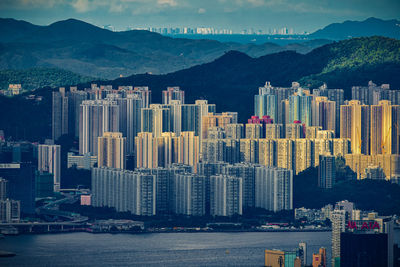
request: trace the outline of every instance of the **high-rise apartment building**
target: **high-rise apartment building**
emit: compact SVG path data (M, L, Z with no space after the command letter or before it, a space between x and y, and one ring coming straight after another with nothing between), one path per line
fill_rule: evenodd
M286 123L294 123L295 121L300 122L306 126L311 126L312 124L312 99L313 97L304 93L302 88L298 88L297 94L295 95L289 96L289 122L286 121Z
M122 137L122 133L118 132L104 132L102 137L99 137L98 144L98 167L106 167L118 169L125 169L126 165L126 137Z
M321 97L315 97L315 98L312 102L312 125L315 126L321 126L323 130L331 130L335 132L339 132L337 131L336 122L336 102L328 100L328 99L329 98L320 96Z
M237 163L233 165L227 165L222 168L222 174L229 176L238 177L242 179L242 185L243 189L242 190L243 198L242 202L244 207L255 207L255 170L258 165L254 164L246 163Z
M79 153L82 155L90 152L92 155L97 156L98 144L98 137L102 136L104 132L119 132L119 108L118 104L114 101L106 100L87 100L83 101L80 107L79 138Z
M225 216L242 215L242 178L224 175L215 175L210 177L210 214L213 216Z
M370 131L371 119L370 106L365 105L361 105L359 101L355 100L350 100L347 105L341 106L341 116L340 134L341 138L350 138L351 140L352 154L364 154L368 155L370 152Z
M156 175L118 169L107 168L101 167L103 168L92 168L92 206L97 207L110 207L114 208L119 212L131 212L132 214L146 216L152 216L156 214Z
M175 174L172 183L173 200L172 209L174 213L179 214L189 215L196 216L201 216L205 214L205 190L206 180L204 176L193 174Z
M61 145L47 145L41 144L38 148L38 170L42 172L48 172L54 175L54 192L58 192L60 188L61 170Z
M169 108L165 108L160 104L151 104L149 108L141 108L141 132L152 132L155 137L159 137L162 133L167 132L171 132L171 117L170 112L171 112Z
M179 89L181 88L177 87L167 87L167 90L163 90L162 93L162 104L170 104L171 102L171 100L180 100L182 105L183 104L185 103L185 92Z
M265 125L265 138L270 139L278 139L283 137L283 125L281 124L269 124Z
M151 99L151 90L149 90L149 88L145 86L141 86L143 87L134 87L132 94L138 95L142 101L141 107L144 108L148 108L152 102Z
M65 93L65 89L64 87L60 87L58 92L52 92L52 138L53 140L57 140L61 135L68 134L68 109L69 111L68 104L68 98Z
M4 200L8 198L8 182L7 180L0 177L0 200Z
M127 105L126 109L127 113L126 115L127 121L126 125L127 131L126 137L127 139L127 154L129 155L134 154L135 138L137 135L141 130L141 111L143 102L139 95L135 94L128 94L126 100L127 98Z
M336 181L335 157L330 155L321 155L319 156L318 177L318 185L319 187L327 189L332 188Z
M289 210L293 209L293 172L287 169L270 167L261 166L255 168L255 207L259 207L268 210L276 212L282 210Z
M220 114L213 114L209 113L208 115L204 115L202 118L201 136L202 140L207 139L208 135L208 129L217 126L223 129L225 129L225 128L228 124L237 123L237 113L232 113L224 112Z

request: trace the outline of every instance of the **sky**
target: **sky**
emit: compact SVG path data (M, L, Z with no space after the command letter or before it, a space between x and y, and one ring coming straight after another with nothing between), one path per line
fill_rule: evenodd
M139 28L144 27L212 27L220 29L231 29L238 32L244 29L250 29L268 31L269 29L282 27L293 28L295 32L312 32L331 23L340 22L347 20L363 20L370 17L385 19L400 19L400 0L265 0L0 0L0 17L24 20L40 25L47 25L57 21L72 18L79 19L100 26L111 24L117 30L125 30L129 27Z

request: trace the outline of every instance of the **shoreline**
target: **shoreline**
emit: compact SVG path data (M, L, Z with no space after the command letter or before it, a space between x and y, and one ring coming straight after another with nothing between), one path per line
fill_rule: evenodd
M149 230L137 231L93 231L89 229L79 229L75 230L52 231L48 232L22 232L17 234L7 235L3 235L6 237L12 236L29 235L43 235L54 234L77 233L102 234L149 234L172 233L260 233L265 232L269 233L274 232L280 233L287 232L331 232L331 229L299 229L291 230L273 229L263 230L257 229L253 229L243 230L245 229L235 230L230 229L224 230L194 230L190 229L186 230L163 230L153 231Z

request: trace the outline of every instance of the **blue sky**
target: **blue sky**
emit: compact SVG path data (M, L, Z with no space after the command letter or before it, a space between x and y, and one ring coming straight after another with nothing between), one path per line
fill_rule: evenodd
M127 26L138 27L202 27L228 28L237 31L250 28L265 30L282 27L294 28L296 32L306 31L311 32L323 27L331 23L349 20L363 20L369 17L375 17L383 19L400 19L400 0L287 0L0 0L0 16L4 18L12 18L26 20L35 24L46 25L56 21L71 18L81 19L99 26L109 24L114 26L119 30L124 30Z

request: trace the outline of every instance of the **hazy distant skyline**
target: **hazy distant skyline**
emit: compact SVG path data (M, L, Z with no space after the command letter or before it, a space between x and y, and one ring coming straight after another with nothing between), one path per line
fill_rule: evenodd
M110 24L118 30L124 30L129 27L210 27L231 29L235 31L252 28L258 30L268 31L268 29L285 27L292 28L297 32L312 32L331 23L340 22L347 20L363 20L370 17L375 17L383 19L400 19L400 0L373 0L369 1L359 0L308 0L304 1L288 0L204 0L200 1L186 0L0 0L0 17L25 20L38 25L47 25L60 20L75 18L100 26Z

